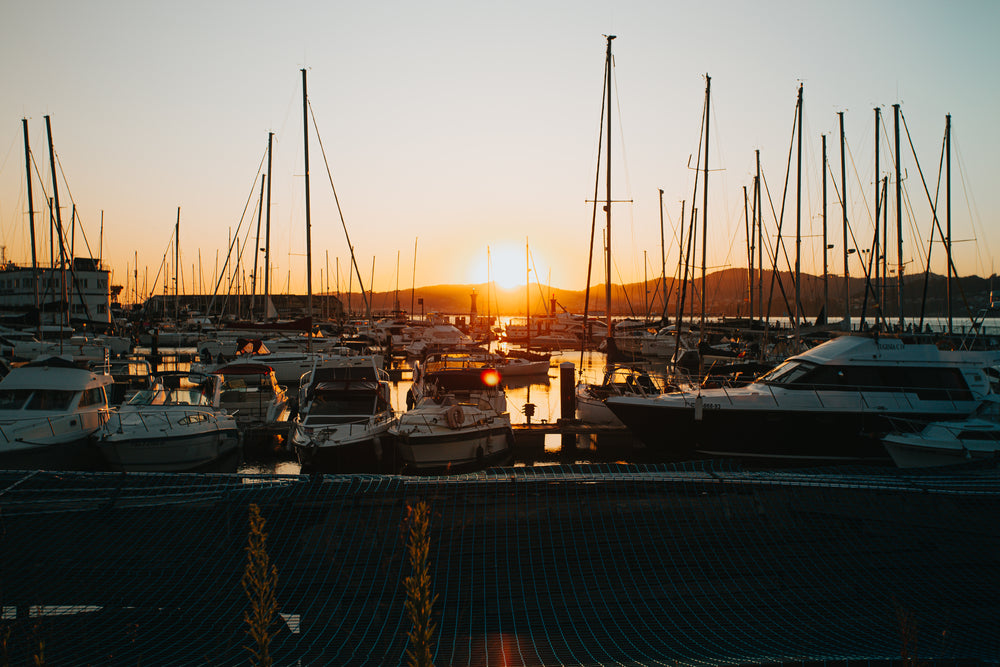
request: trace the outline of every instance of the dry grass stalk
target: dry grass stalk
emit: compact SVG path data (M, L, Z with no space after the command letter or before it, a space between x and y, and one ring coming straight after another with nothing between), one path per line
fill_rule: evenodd
M428 504L422 501L410 509L408 551L412 574L404 579L404 584L407 594L405 608L412 623L412 628L408 634L411 647L407 650L408 664L412 667L433 667L434 634L437 626L432 620L433 608L437 596L431 594L431 584L429 563L430 531L430 510Z
M270 667L273 663L270 653L270 646L273 636L270 629L276 617L278 606L276 597L277 579L277 569L270 562L266 547L267 534L264 530L266 521L261 515L259 508L256 504L249 504L249 522L250 526L247 548L247 563L242 579L242 585L250 603L250 607L243 617L248 627L247 632L253 644L246 647L252 656L251 664L261 667Z

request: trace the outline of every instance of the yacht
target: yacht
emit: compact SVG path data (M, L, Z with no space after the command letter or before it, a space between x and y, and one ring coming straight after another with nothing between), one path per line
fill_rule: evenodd
M226 461L237 462L241 439L236 420L220 407L221 376L179 371L159 374L152 389L140 390L105 423L98 447L112 469L130 472L187 472L213 470Z
M101 459L94 445L95 435L110 416L106 391L113 381L112 376L85 369L62 357L49 357L12 369L0 382L0 469L93 470L101 468Z
M374 364L371 356L348 356L329 360L303 376L299 392L299 412L292 423L290 443L304 471L333 473L392 472L394 465L394 450L388 432L396 418L391 406L389 375Z
M907 418L931 421L962 418L970 414L991 391L987 370L1000 363L1000 352L941 350L930 344L908 344L899 339L846 335L829 340L787 360L746 387L699 388L653 396L618 396L607 398L606 405L645 445L668 460L676 461L712 457L731 458L758 465L817 465L851 463L890 463L881 437L893 429L892 419Z
M505 462L512 456L513 434L500 373L486 360L476 356L443 354L430 357L415 370L413 407L403 414L389 432L395 437L400 458L406 470L452 472Z
M900 429L885 436L883 440L884 445L896 466L902 468L948 466L978 461L1000 459L1000 396L990 394L973 414L964 419L918 423L901 424Z
M222 377L220 406L233 416L243 432L258 431L283 424L287 427L291 414L291 404L285 386L278 384L273 368L268 365L233 362L223 366L212 372Z
M579 382L575 388L576 418L584 424L625 428L624 423L607 407L606 400L612 396L654 396L660 394L667 388L665 382L656 380L645 370L625 365L613 365L607 368L601 383Z

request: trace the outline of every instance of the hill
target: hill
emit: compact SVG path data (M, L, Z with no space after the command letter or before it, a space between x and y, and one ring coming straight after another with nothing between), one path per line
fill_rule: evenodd
M524 288L506 289L484 284L441 285L374 293L371 298L373 311L382 314L398 309L418 316L434 312L467 316L472 310L473 294L478 315L524 316L529 295ZM744 316L749 314L748 277L746 269L729 269L708 274L705 281L705 311L710 316ZM920 274L904 277L903 311L906 318L946 316L947 290L945 276ZM641 317L648 312L655 317L663 312L662 290L658 280L612 286L611 315ZM794 284L790 273L765 271L761 287L755 279L753 311L759 315L762 301L772 317L785 317L794 312ZM966 318L989 306L993 277L967 276L953 280L953 317ZM587 294L582 290L566 290L543 285L532 285L530 291L531 314L535 315L549 311L583 313ZM802 274L800 314L812 320L819 315L825 300L822 276ZM852 314L860 317L863 308L869 317L875 312L880 296L863 278L851 277L849 286ZM827 284L831 317L840 318L844 311L844 281L842 276L829 276ZM692 283L688 280L685 299L685 312L700 316L702 283L700 277ZM896 320L900 315L895 277L890 277L884 288L886 317ZM606 301L604 284L590 287L590 314L604 314ZM676 312L679 281L668 278L668 314L672 319ZM363 298L356 292L350 296L340 295L345 307L356 313L364 313Z

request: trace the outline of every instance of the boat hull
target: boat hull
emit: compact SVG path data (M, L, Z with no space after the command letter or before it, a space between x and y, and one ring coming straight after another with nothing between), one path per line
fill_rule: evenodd
M192 472L210 468L217 462L228 458L240 450L240 437L237 428L225 428L199 433L158 437L150 433L134 436L122 434L113 434L104 438L98 446L110 467L115 470L130 472Z
M316 472L334 474L349 473L389 473L397 471L397 457L393 438L388 431L396 419L391 411L353 422L322 428L310 427L308 419L293 426L291 444L304 473Z
M513 433L509 423L485 429L481 428L452 430L444 428L423 430L412 432L400 431L397 436L397 446L400 458L407 469L426 471L456 471L461 468L471 468L491 465L506 461L512 454Z
M682 461L709 458L737 459L752 465L764 466L858 464L890 464L890 459L881 438L893 429L893 419L914 418L914 413L879 413L853 409L836 410L752 409L700 409L692 405L668 405L611 398L608 402L609 407L646 446L666 461ZM955 412L919 414L920 418L929 420L954 418Z

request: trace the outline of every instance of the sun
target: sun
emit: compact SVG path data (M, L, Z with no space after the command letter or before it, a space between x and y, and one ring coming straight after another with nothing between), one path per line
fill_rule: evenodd
M525 247L509 242L505 242L489 246L488 254L482 259L481 265L477 266L475 270L476 280L480 282L488 282L504 289L511 289L525 286L527 277L527 263Z

